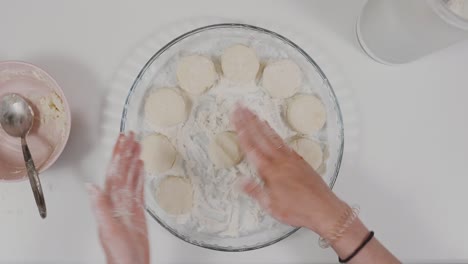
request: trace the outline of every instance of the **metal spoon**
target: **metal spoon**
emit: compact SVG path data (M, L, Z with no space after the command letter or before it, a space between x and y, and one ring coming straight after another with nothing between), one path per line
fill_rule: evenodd
M31 186L40 215L42 218L46 218L46 206L41 185L35 165L26 141L26 137L33 125L34 117L34 113L31 107L24 98L17 94L8 94L0 100L0 121L1 125L6 132L8 134L13 137L17 137L21 138L22 149L27 171Z

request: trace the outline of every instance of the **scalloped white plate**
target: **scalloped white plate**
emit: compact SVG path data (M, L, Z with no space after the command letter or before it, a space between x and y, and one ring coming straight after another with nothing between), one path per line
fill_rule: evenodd
M147 40L139 47L135 51L118 69L111 84L110 90L105 103L104 111L102 121L102 139L96 156L101 160L100 165L105 164L109 158L114 142L120 131L122 113L128 93L134 82L136 77L143 67L154 54L168 43L177 37L191 30L209 25L228 22L224 19L200 19L187 22L178 23L159 32ZM300 34L279 26L257 21L255 22L250 21L250 24L263 27L287 37L290 40L296 44L314 60L327 77L339 99L342 94L345 98L349 96L349 92L345 87L345 82L337 66L329 60L324 49L316 46L317 42ZM190 241L190 239L183 239L189 242L206 247L219 250L236 251L253 249L262 247L281 240L297 229L293 229L275 238L270 238L266 241L259 243L257 240L250 244L246 243L239 243L243 246L236 246L222 245L198 243L201 241ZM336 176L326 178L332 188ZM176 230L169 228L163 224L169 231L180 237ZM104 171L104 167L102 166L97 170Z

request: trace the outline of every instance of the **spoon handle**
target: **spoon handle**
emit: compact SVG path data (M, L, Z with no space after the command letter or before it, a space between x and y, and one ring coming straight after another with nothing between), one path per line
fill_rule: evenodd
M25 137L22 137L21 139L23 154L30 183L34 196L41 218L45 218L47 214L46 211L46 206L42 189L38 174L28 146Z

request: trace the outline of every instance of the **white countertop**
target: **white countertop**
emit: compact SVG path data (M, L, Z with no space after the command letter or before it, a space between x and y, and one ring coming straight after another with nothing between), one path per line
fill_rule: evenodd
M405 262L468 262L468 191L468 117L468 42L461 43L411 64L390 67L374 62L361 51L355 38L354 25L364 0L342 1L254 1L222 1L110 1L62 1L58 0L26 1L0 0L0 60L22 60L36 64L50 73L62 86L71 106L73 122L69 144L56 164L42 175L49 215L45 221L39 218L28 182L0 183L0 263L103 263L104 259L98 240L84 185L85 180L103 177L89 174L81 162L92 152L99 134L99 112L112 75L124 58L140 43L151 34L171 23L192 17L211 16L244 19L280 20L299 31L312 35L329 51L349 82L350 100L342 103L346 126L346 153L335 191L350 204L360 204L362 218L384 244ZM336 257L332 251L319 249L315 235L306 230L301 230L285 240L266 248L246 253L222 253L199 248L183 242L170 234L149 218L153 263L336 263ZM347 113L348 102L356 111Z

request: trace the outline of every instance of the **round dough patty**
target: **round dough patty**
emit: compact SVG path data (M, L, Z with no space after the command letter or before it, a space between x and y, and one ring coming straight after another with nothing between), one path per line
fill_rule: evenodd
M243 156L241 151L236 133L230 131L226 131L217 134L214 139L210 144L208 150L210 158L217 168L228 168L236 165L241 162Z
M241 84L250 82L255 80L260 66L260 64L255 51L251 48L244 45L238 44L225 49L221 59L222 69L225 77L230 80Z
M264 70L263 75L263 79L262 84L265 90L269 93L271 97L278 98L287 98L292 96L296 93L298 89L302 84L302 74L300 69L298 65L292 61L287 59L284 59L268 64Z
M186 120L187 116L186 104L183 96L178 93L175 89L167 88L156 89L146 100L145 105L145 117L148 122L153 125L158 126L172 126L182 122Z
M213 63L209 58L199 55L192 55L181 58L178 64L177 71L177 77L180 87L189 93L196 95L201 94L211 87L215 82L217 78L215 67Z
M288 102L287 106L287 110L286 117L288 122L292 128L298 132L305 134L312 134L322 129L326 121L326 111L322 102L316 96L310 95L301 94L294 97Z
M149 135L144 138L141 142L142 147L141 158L144 162L145 167L146 171L153 173L161 173L170 169L171 169L175 161L177 154L175 149L167 137L161 134L155 133Z
M155 193L155 197L158 204L163 210L169 214L174 215L186 214L190 211L193 205L193 187L191 182L189 178L185 177L175 176L168 176L161 180L156 188Z
M319 144L316 142L312 140L305 138L295 138L297 139L293 139L290 143L291 148L296 151L299 155L303 157L306 162L310 165L316 170L320 167L323 161L323 153L321 148Z

